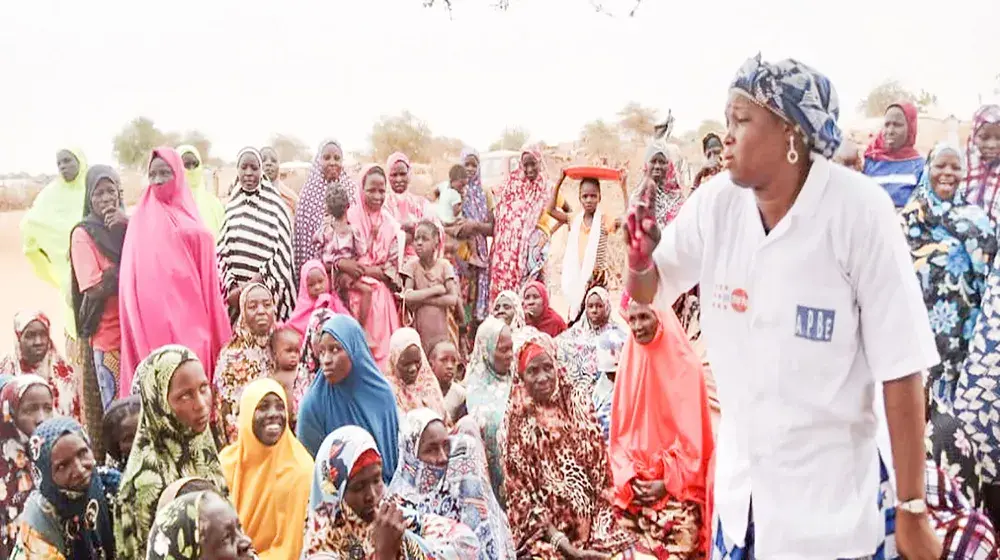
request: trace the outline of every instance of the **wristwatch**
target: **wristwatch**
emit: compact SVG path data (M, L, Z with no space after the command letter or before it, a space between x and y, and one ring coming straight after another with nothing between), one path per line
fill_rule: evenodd
M898 503L896 506L897 509L913 514L924 514L927 510L927 505L925 499L914 499L907 501Z

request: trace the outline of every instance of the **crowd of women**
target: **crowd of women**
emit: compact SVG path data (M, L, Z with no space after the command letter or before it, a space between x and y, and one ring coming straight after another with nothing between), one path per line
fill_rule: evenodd
M548 174L542 152L526 147L508 181L491 191L482 185L477 152L465 150L433 200L411 192L409 159L400 152L351 176L340 143L325 141L300 193L281 184L275 150L247 148L237 154L238 176L224 202L206 190L200 154L192 147L154 149L147 170L149 185L130 213L124 206L121 182L113 167L88 164L80 151L58 151L59 177L43 190L22 223L25 252L40 278L59 288L69 308L65 353L59 353L48 317L27 311L14 316L15 353L1 363L0 558L476 558L705 558L713 556L714 397L693 340L699 337L699 288L662 309L623 298L614 306L608 243L623 222L601 203L607 179L580 177L577 203L568 204ZM1000 268L992 209L1000 184L1000 106L981 108L965 149L940 144L925 158L915 152L916 112L902 103L888 108L883 131L864 154L864 167L897 203L942 360L927 376L928 500L935 528L954 558L995 557L993 528L1000 519L1000 427L980 411L998 406L992 380L1000 349ZM641 177L628 194L626 173L616 175L631 205L647 209L660 228L674 220L689 193L723 170L720 155L729 139L711 134L702 141L706 162L689 190L680 184L664 137L648 148ZM545 268L554 231L569 227L560 285L567 309L552 307ZM836 158L846 166L859 158L845 151Z

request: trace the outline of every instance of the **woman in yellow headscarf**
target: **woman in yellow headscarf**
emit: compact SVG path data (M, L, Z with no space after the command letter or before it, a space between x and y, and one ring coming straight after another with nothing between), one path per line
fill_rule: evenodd
M196 147L192 145L182 145L177 148L177 152L181 155L185 170L185 174L188 185L192 192L199 214L206 226L213 235L218 239L225 217L225 208L213 189L209 188L205 180L202 156Z
M80 149L62 149L57 154L58 176L42 189L20 223L23 252L39 278L58 289L65 296L67 313L65 322L67 333L71 338L76 339L75 323L69 301L70 275L69 251L70 247L70 232L80 221L83 216L85 193L85 180L88 168L86 158Z
M288 429L287 397L281 385L272 378L261 378L247 385L240 400L238 437L235 443L226 447L220 454L223 473L230 488L230 499L235 506L242 526L251 539L261 560L279 560L300 558L314 465L313 457Z

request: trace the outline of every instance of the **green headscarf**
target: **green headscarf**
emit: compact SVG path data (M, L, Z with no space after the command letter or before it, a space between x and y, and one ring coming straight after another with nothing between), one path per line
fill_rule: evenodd
M187 153L192 154L197 160L199 164L197 168L190 170L185 167L185 174L188 185L192 191L199 214L209 230L217 239L225 219L225 207L213 191L209 189L205 179L203 161L202 157L198 149L192 145L183 145L176 148L181 158Z
M201 558L200 533L199 529L200 515L200 507L207 492L203 491L184 495L173 500L157 513L150 535L149 549L145 557L148 560L195 560Z
M168 402L168 393L171 380L176 370L184 363L199 359L192 351L180 345L167 345L152 352L136 369L134 382L138 383L142 403L135 441L124 473L119 496L119 508L115 526L116 550L119 558L127 560L142 558L146 548L147 538L153 523L160 494L169 484L182 477L192 476L204 478L212 482L225 494L226 484L219 461L216 447L210 430L197 434L178 420Z
M75 338L76 332L69 300L71 271L69 261L70 233L83 217L86 178L88 167L86 159L82 151L78 149L63 148L76 158L79 164L79 170L75 178L68 182L60 175L43 188L21 221L22 250L39 278L57 288L65 296L67 311L66 329Z

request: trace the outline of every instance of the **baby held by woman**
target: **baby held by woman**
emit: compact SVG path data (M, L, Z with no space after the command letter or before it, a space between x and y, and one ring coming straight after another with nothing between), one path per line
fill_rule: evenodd
M314 235L314 242L322 246L322 259L329 272L333 289L337 292L341 299L355 314L355 318L363 324L370 311L372 295L372 289L363 275L363 270L358 261L360 255L364 253L363 242L356 228L349 223L346 215L349 204L347 193L343 189L333 187L329 188L326 199L326 215L321 226ZM354 295L359 302L356 309L349 304L349 295Z

